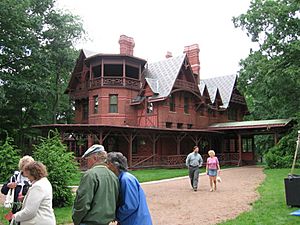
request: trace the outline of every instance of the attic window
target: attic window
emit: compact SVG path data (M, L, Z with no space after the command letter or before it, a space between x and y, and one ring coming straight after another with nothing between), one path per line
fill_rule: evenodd
M153 112L153 107L154 109L153 104L154 103L149 102L147 102L147 114L152 114Z

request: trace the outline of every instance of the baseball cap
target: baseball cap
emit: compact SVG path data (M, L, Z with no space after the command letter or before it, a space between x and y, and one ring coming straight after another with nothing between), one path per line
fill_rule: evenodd
M82 157L83 158L95 153L103 151L105 151L105 149L103 145L96 144L94 145L93 145L85 151L85 152Z

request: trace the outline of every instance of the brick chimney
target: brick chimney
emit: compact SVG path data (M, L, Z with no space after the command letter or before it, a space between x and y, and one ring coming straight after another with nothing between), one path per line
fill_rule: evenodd
M120 54L124 55L128 55L133 56L133 49L135 45L134 39L125 35L120 35L119 43L120 45Z
M168 50L165 57L168 58L172 57L172 53L169 51Z
M194 45L185 46L184 49L184 53L186 53L190 64L191 64L192 70L193 72L196 76L198 83L200 80L200 65L199 54L200 50L198 44L192 44Z

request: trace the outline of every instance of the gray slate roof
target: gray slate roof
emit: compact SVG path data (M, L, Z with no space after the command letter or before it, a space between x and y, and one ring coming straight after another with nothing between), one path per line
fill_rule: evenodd
M87 59L88 58L92 56L97 54L97 53L86 49L82 49L82 50L84 53Z
M218 88L223 103L223 107L226 108L228 107L231 97L233 90L237 77L236 75L226 75L228 76L217 77L206 79L201 80L200 83L199 88L202 95L203 93L204 88L206 84L206 86L208 90L210 96L211 102L214 102L216 97L217 90Z
M157 93L157 95L153 97L151 97L151 99L162 98L168 97L173 87L180 70L186 56L186 54L182 54L182 55L175 57L171 57L167 59L153 63L150 63L145 66L146 67L145 72L145 78L151 89L154 93Z

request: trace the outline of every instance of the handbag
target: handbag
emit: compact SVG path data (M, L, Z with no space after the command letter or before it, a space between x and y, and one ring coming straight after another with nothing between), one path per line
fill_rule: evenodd
M7 208L12 208L14 203L14 196L15 190L14 188L10 188L6 196L4 203L4 207ZM12 178L11 177L10 182L12 182Z

